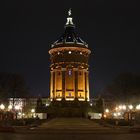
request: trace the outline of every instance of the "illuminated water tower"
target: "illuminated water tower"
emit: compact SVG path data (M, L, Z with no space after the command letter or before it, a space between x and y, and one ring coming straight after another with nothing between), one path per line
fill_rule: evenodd
M71 10L69 10L68 13L67 21L64 27L65 29L64 33L63 34L57 41L53 43L50 50L49 51L51 62L50 70L51 74L50 83L50 98L56 100L60 101L64 99L68 101L74 101L72 100L77 99L80 101L88 101L89 99L89 73L88 69L89 67L88 63L89 55L91 52L88 47L88 44L81 39L76 33L75 30L75 26L73 23L71 15Z

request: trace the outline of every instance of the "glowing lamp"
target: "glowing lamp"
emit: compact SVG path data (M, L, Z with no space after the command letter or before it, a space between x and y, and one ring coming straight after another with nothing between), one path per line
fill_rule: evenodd
M6 109L5 108L5 107L2 103L0 106L1 111L2 110Z

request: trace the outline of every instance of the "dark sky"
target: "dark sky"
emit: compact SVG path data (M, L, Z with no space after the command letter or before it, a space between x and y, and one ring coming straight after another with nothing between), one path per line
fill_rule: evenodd
M49 64L50 66L48 50L50 49L50 45L63 33L64 29L63 27L66 21L68 8L72 8L73 21L76 25L76 29L80 37L89 44L89 47L92 52L90 59L90 92L92 96L96 94L108 84L121 72L129 71L128 72L140 73L140 66L139 62L140 58L140 21L139 6L135 0L128 1L128 0L123 1L105 0L47 0L43 1L29 0L22 0L12 1L10 0L1 2L0 15L0 72L9 72L22 74L25 78L32 94L37 95L39 94L49 96Z

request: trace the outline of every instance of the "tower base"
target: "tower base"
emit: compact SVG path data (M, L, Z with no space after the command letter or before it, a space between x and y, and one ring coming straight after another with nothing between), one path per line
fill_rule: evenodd
M52 101L49 107L45 108L44 109L40 107L40 108L37 109L37 112L40 113L44 112L48 114L46 115L50 118L61 117L83 117L83 118L87 117L87 113L88 113L90 107L89 102L85 101L81 101L83 102L77 100L71 101L67 101L64 100L60 101Z

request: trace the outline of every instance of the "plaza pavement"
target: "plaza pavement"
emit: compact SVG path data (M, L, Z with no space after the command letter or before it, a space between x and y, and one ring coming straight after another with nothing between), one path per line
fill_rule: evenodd
M44 123L40 126L32 130L34 131L31 132L36 131L41 133L56 134L63 134L61 133L70 134L75 134L80 133L84 134L89 133L87 134L95 133L99 134L116 133L128 133L129 129L125 128L125 129L117 127L104 127L104 126L97 123L91 120L86 119L82 118L56 118Z
M71 130L69 129L73 130L71 129L75 130L75 129L79 130L83 130L87 129L85 130L102 129L110 129L106 127L104 127L100 125L99 124L87 119L81 118L56 118L54 119L53 119L41 125L40 128L51 129L63 129L68 130L66 129Z
M16 133L10 133L6 134L4 133L0 133L0 140L32 140L30 139L39 140L47 140L45 139L54 140L83 140L87 139L106 140L131 140L139 140L140 138L140 133L130 133L127 128L123 129L119 127L105 127L91 120L80 118L54 118L56 119L48 120L40 126L36 127L26 128L21 128L17 127Z
M26 127L22 129L18 128L16 129L16 133L29 133L51 134L125 134L130 132L130 128L128 127L106 126L101 125L92 120L90 120L82 118L54 118L56 119L48 120L41 125L37 127L30 127L26 128Z

